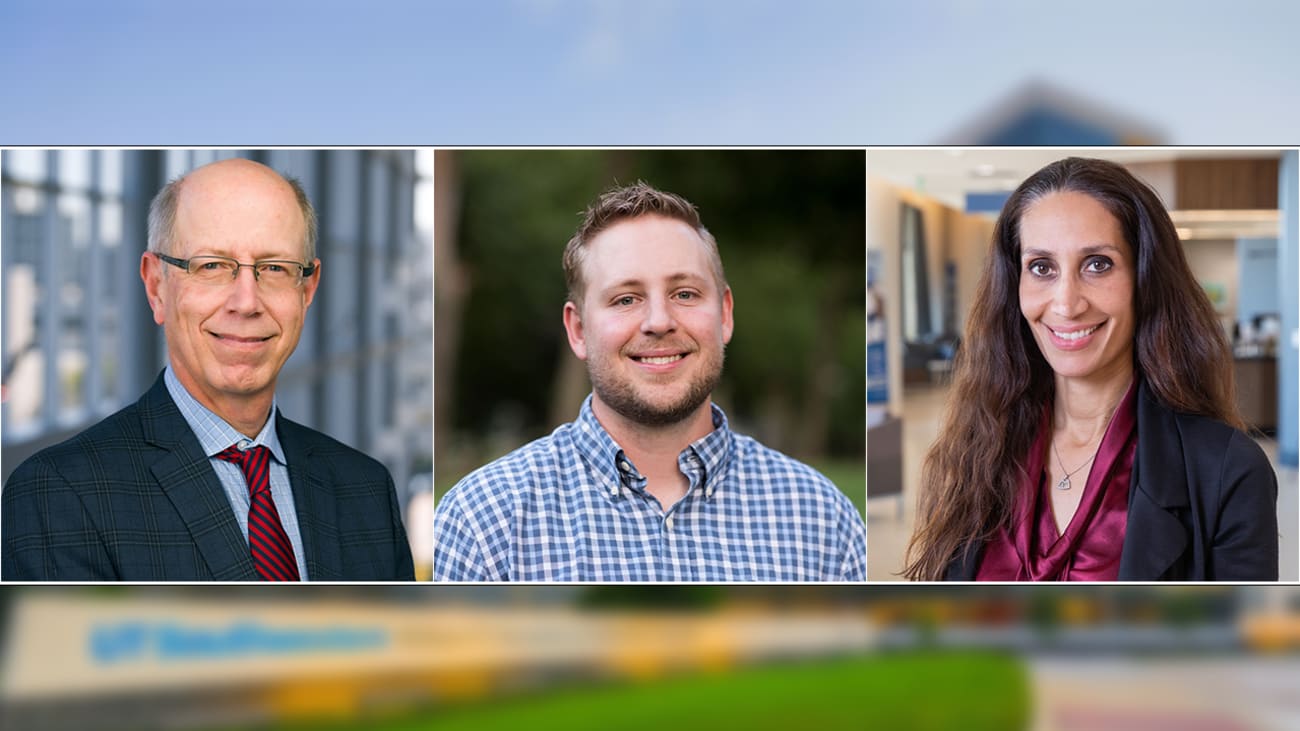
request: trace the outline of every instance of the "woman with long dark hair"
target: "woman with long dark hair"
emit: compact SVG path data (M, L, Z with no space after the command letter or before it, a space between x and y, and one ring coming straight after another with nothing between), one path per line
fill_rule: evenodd
M1121 166L1103 160L1068 158L1048 165L1023 182L1008 199L995 226L991 250L957 358L947 415L923 468L917 518L904 575L918 580L1276 580L1278 571L1276 477L1260 447L1246 435L1235 404L1231 353L1213 308L1187 265L1174 225L1155 193Z

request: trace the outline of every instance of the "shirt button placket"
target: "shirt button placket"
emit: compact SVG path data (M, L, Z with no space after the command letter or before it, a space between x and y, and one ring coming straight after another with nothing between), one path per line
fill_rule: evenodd
M660 521L660 527L661 539L659 543L662 557L659 572L661 579L666 580L678 580L676 564L676 547L673 540L672 533L674 518L669 514L662 517Z

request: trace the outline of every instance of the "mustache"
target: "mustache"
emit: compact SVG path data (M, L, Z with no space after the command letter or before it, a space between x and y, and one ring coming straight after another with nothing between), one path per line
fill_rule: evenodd
M683 341L676 339L650 338L651 339L640 340L629 344L620 349L620 353L624 355L631 355L653 350L670 350L685 353L693 353L699 350L698 345L691 341Z

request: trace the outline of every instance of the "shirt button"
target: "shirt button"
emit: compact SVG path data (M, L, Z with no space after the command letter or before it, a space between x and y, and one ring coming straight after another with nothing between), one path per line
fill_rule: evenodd
M673 530L673 517L668 515L665 519L665 528L669 531Z
M618 462L619 469L625 472L630 472L631 468L630 464L626 460Z
M251 440L245 439L241 439L238 443L237 447L242 451L248 450L252 445Z

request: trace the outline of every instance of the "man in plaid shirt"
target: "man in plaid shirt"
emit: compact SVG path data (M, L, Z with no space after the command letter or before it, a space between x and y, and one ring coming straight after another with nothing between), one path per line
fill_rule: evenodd
M591 206L562 259L570 295L562 316L572 351L587 365L593 387L576 420L465 477L439 502L435 515L434 577L442 581L859 581L865 579L865 525L851 502L818 471L728 429L727 418L710 399L722 373L724 348L733 333L733 301L714 238L702 225L695 207L682 197L640 183L606 192Z

